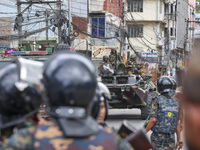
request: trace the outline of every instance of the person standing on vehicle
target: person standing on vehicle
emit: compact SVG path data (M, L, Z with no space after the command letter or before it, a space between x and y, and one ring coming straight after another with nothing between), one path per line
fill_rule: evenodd
M103 75L111 75L115 72L114 71L110 62L109 61L109 57L106 55L104 55L103 58L103 62L101 62L98 69L100 74Z
M44 67L43 79L44 87L44 94L46 98L47 107L47 111L52 119L48 125L38 126L34 127L36 132L32 133L27 132L20 135L20 131L18 135L15 135L20 143L20 147L24 147L24 149L31 149L34 147L35 150L76 150L74 149L81 150L103 149L108 150L128 150L132 148L124 141L120 139L115 135L100 129L96 121L92 118L90 113L97 84L96 73L95 67L90 60L85 57L78 54L70 53L66 54L56 55L47 60ZM25 139L28 135L32 135L32 143L27 144L19 141L24 138ZM7 148L17 149L11 140Z
M177 145L180 149L182 147L182 143L180 135L180 131L179 129L180 127L178 123L178 112L179 108L178 104L178 100L172 96L170 96L169 92L171 92L174 87L173 88L173 83L170 77L165 76L161 76L157 81L157 87L158 91L161 95L154 99L152 103L152 111L150 115L150 119L145 129L146 133L150 130L154 131L151 135L151 141L153 145L155 150L175 150L176 148L175 141L175 137L174 133L176 132L177 136Z
M133 71L136 70L136 65L135 67L136 63L137 56L134 54L132 54L130 58L131 59L127 61L126 64L127 71L129 75L131 75L135 72Z

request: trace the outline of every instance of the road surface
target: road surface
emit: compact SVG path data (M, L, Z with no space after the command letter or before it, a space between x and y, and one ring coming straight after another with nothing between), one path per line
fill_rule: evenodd
M109 109L109 116L107 121L105 122L109 125L107 126L111 126L115 128L116 129L118 129L120 126L123 120L127 120L130 121L131 124L137 129L141 129L143 126L145 122L145 121L141 119L141 111L138 109ZM149 139L150 137L151 132L150 132L147 134L148 136ZM187 150L187 148L185 147L181 150ZM183 139L183 134L182 137Z

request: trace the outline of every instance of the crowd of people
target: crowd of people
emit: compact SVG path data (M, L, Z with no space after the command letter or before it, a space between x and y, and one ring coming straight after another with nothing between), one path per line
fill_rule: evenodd
M126 139L122 139L113 128L109 128L105 122L108 112L108 101L111 97L109 90L103 83L97 81L96 68L90 60L84 56L76 53L55 54L43 63L24 59L17 60L13 63L0 70L0 128L1 132L0 145L0 149L5 150L75 150L129 150L133 149L140 150L146 149L141 147L138 149L138 145L145 147L145 142L138 140L132 140L136 142L130 142L130 137L137 137L134 133ZM184 146L180 134L184 128L186 143L189 150L200 150L200 115L200 102L199 98L200 84L200 69L196 68L196 63L200 63L198 57L191 61L182 89L176 89L176 84L175 80L167 76L160 77L157 81L157 89L160 94L158 97L152 100L152 110L148 122L143 131L146 133L152 129L151 142L153 149L158 150L171 150L180 149ZM41 106L45 108L46 115L45 120L39 113ZM177 135L177 142L175 142L175 132ZM182 124L184 119L185 125Z

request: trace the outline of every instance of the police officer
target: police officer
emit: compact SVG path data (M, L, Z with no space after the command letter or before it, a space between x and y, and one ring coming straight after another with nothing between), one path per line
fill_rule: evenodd
M157 98L153 100L152 107L151 117L146 127L146 131L147 133L150 129L154 132L151 135L151 141L154 146L155 146L154 150L166 150L170 149L170 150L174 149L175 150L176 149L175 142L175 137L174 133L176 132L177 136L177 144L178 146L181 142L180 131L177 131L178 121L178 108L179 108L177 99L169 95L168 93L172 91L173 87L173 83L170 78L171 77L163 76L157 80L157 85L158 91L161 95L157 97Z
M7 140L12 135L15 130L16 133L19 129L26 128L38 123L37 114L36 116L38 109L39 109L42 102L42 99L40 94L36 87L25 82L21 82L20 79L18 72L18 69L16 64L11 64L6 67L0 70L0 120L1 138L2 142Z
M45 95L48 109L47 110L49 114L53 121L48 123L50 125L38 126L36 127L36 131L33 137L32 142L29 146L34 145L34 149L43 150L47 149L50 150L65 150L82 149L86 150L93 149L130 149L129 145L114 135L107 132L103 130L100 130L98 125L95 120L91 117L90 113L94 95L97 84L96 77L95 73L96 73L95 67L90 60L80 55L71 53L69 54L55 55L46 62L44 67L43 80L45 91ZM30 147L26 147L26 143L22 143L21 146L25 147L25 149L30 149Z
M98 123L103 127L107 127L106 123L105 122L107 118L108 112L108 100L112 99L111 98L111 95L109 90L106 86L106 85L100 82L98 82L97 90L96 92L95 101L92 108L92 115L95 120L97 120Z

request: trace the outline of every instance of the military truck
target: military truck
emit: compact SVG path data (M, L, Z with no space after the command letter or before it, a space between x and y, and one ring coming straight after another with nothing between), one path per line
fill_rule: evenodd
M151 80L152 75L147 75L143 77L139 75L127 75L127 71L125 66L123 63L119 63L116 68L115 73L111 75L109 74L100 74L101 81L108 87L111 93L111 100L108 101L110 107L113 108L123 109L130 108L128 109L137 108L141 109L141 118L145 120L148 116L150 114L152 103L152 99L156 97L157 95L156 91L156 87L152 81Z

